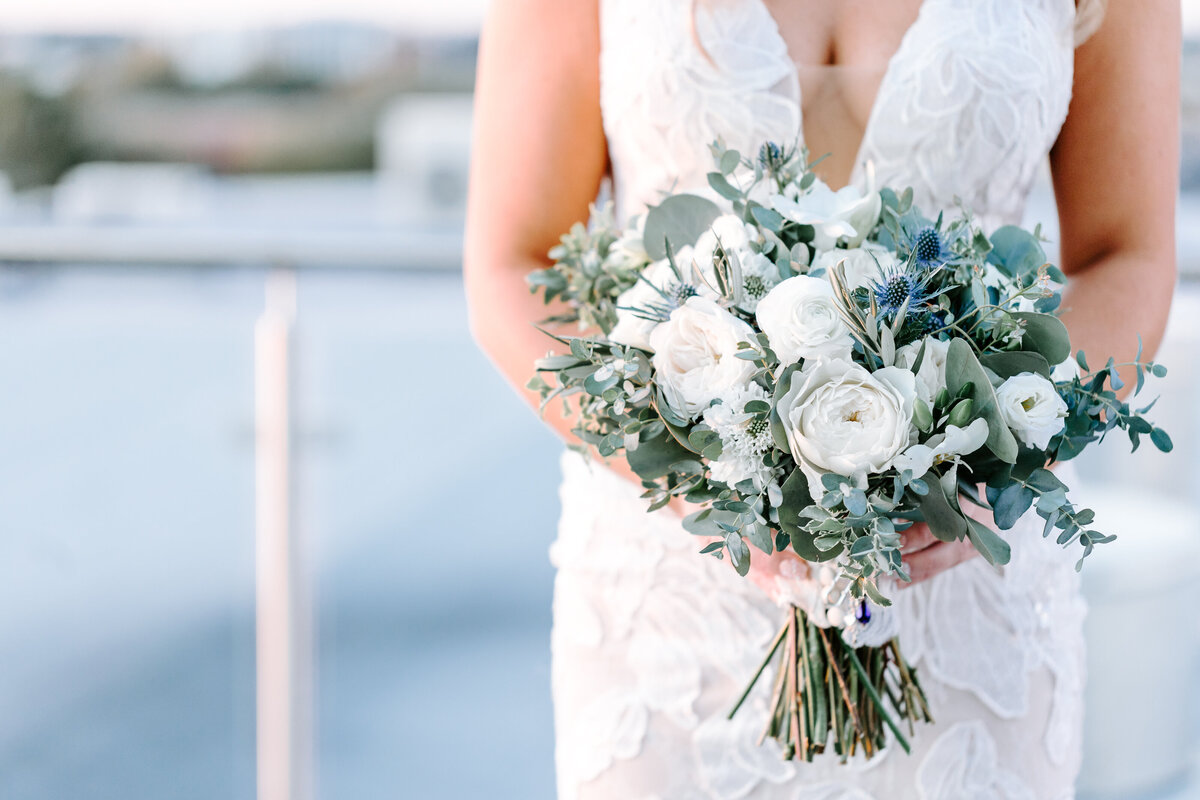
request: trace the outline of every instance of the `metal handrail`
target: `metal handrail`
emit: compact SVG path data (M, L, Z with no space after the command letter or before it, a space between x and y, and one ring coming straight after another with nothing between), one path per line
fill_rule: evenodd
M456 270L462 262L461 230L450 223L419 229L389 229L375 228L327 230L239 228L227 226L112 226L68 224L0 225L0 262L89 263L93 264L209 266L283 264L298 268L308 267L380 270Z

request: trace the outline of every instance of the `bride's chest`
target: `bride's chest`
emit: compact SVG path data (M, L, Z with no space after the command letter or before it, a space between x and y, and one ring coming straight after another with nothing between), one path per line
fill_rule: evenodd
M1010 216L1022 203L1035 170L1054 141L1068 109L1073 71L1074 0L924 0L889 60L881 65L876 92L860 92L855 101L865 121L860 143L846 142L859 161L851 180L861 181L861 164L870 160L883 182L911 185L926 205L949 206L957 195L983 215ZM664 190L701 185L708 168L707 144L718 136L745 152L767 139L788 143L803 137L802 103L796 65L768 4L762 0L602 0L601 98L611 157L625 205L630 214Z

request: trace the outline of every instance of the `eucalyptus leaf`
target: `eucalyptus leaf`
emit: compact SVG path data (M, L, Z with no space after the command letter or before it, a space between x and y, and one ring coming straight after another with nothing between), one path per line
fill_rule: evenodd
M1002 529L1011 529L1025 512L1029 510L1034 500L1034 492L1027 487L1020 484L1012 484L1001 491L993 507L993 512L996 524Z
M712 224L720 214L720 208L709 199L689 194L679 194L668 197L660 205L649 207L644 227L643 240L646 251L652 260L659 260L666 257L668 244L674 249L693 244Z
M942 489L939 476L931 470L922 478L929 490L920 500L919 509L926 523L935 537L942 541L948 542L961 540L968 534L966 517L953 506Z
M779 509L779 521L781 529L788 534L793 550L806 561L817 562L833 559L842 552L844 546L840 543L828 549L821 549L816 546L816 534L805 529L806 519L803 513L813 502L806 476L797 467L782 485L783 502Z
M1071 349L1069 335L1065 326L1058 318L1052 315L1033 312L1012 312L1012 316L1023 323L1025 330L1021 343L1022 351L1034 351L1041 354L1049 364L1057 365L1071 356Z
M636 450L628 451L626 456L631 469L641 478L651 480L663 477L669 473L671 465L678 461L689 460L694 453L684 447L667 431L663 430L660 435L648 438L641 437Z
M988 377L970 345L960 337L950 340L946 360L946 378L950 393L957 393L969 383L974 385L974 415L986 419L989 428L986 446L997 458L1006 463L1015 463L1018 453L1018 445L1000 411L996 396Z
M987 353L980 358L981 364L1002 379L1006 379L1015 375L1027 372L1038 374L1049 380L1051 373L1051 365L1044 356L1037 352L1025 351L1008 351L1004 352Z
M987 260L998 267L1011 277L1022 277L1030 273L1035 273L1046 261L1045 253L1037 239L1029 232L1017 226L1009 226L1000 227L990 237L991 249Z
M981 555L993 566L1001 566L1009 563L1011 556L1010 544L987 526L972 518L967 518L969 539Z

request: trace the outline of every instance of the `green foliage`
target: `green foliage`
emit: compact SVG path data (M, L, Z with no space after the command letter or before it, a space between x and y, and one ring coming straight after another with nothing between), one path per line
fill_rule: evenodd
M651 206L647 213L643 237L646 250L652 260L658 260L667 257L668 247L674 249L693 244L711 225L720 214L720 209L711 201L695 195L681 194L670 196L657 206Z

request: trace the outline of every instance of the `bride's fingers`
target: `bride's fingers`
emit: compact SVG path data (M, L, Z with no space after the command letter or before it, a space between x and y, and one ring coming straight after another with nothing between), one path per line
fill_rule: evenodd
M914 553L930 547L938 541L932 534L928 526L924 523L916 523L901 534L901 553L906 554Z
M905 556L904 561L913 584L921 582L963 562L978 553L969 540L953 542L937 542L929 547Z

